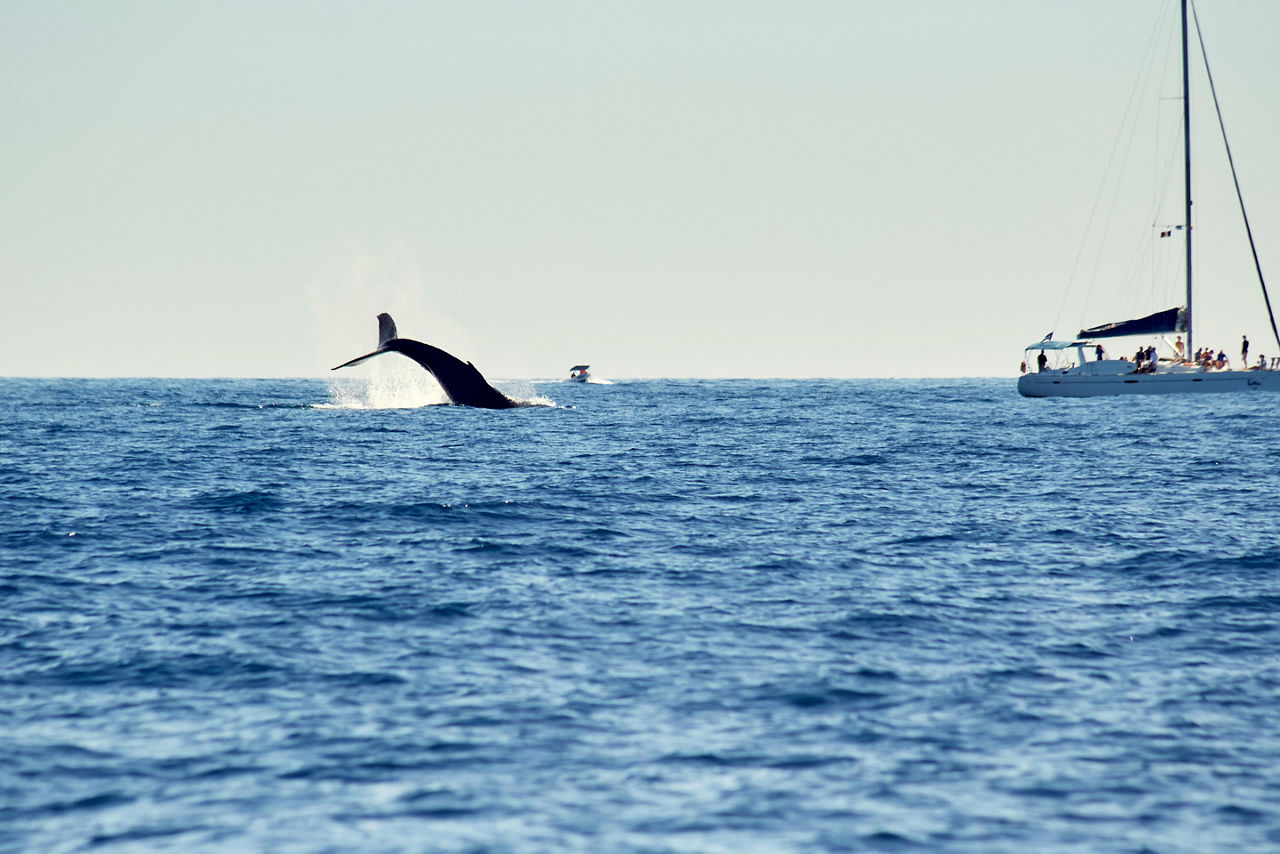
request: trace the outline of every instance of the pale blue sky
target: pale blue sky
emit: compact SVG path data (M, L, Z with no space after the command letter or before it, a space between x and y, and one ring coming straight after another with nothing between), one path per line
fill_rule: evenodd
M494 377L556 377L583 360L604 376L986 376L1015 374L1022 347L1055 326L1105 322L1113 305L1075 284L1090 309L1059 309L1138 68L1163 0L911 0L847 2L60 3L0 1L0 296L0 376L317 376L375 343L377 312L392 311L402 334L446 347ZM1280 4L1267 0L1204 0L1200 13L1264 263L1280 289ZM1198 177L1197 249L1207 293L1198 304L1201 342L1231 347L1242 332L1267 340L1237 225L1208 184L1223 181L1217 151ZM1118 221L1124 243L1147 226ZM1196 144L1206 155L1213 140L1206 126Z

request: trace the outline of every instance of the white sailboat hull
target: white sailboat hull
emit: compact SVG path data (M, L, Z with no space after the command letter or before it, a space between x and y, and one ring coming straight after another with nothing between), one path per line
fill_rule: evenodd
M1280 391L1280 371L1238 371L1225 370L1207 372L1106 375L1100 376L1048 371L1024 374L1018 380L1018 392L1027 397L1088 397L1145 394L1194 394L1263 391Z

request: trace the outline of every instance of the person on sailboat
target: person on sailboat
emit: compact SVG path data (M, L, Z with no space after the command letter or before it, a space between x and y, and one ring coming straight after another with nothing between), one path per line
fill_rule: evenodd
M1046 370L1048 361L1047 357L1044 351L1042 349L1037 358L1038 371L1043 372Z
M1241 365L1247 368L1248 364L1248 358L1249 342L1246 335L1242 335L1242 347L1241 352L1242 358Z
M1105 353L1103 346L1101 344L1097 344L1095 349L1096 359L1098 361L1103 361Z
M1185 351L1185 346L1180 336L1177 336L1174 346L1176 351L1178 361L1182 361L1185 356L1184 349Z

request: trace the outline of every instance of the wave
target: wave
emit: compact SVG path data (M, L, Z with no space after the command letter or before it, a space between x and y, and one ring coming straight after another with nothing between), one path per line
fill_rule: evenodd
M317 405L309 403L271 403L261 404L230 402L212 402L197 405L213 408L240 409L260 410L267 409L307 409L316 408ZM147 404L151 406L159 406L159 404Z
M195 509L229 513L251 513L281 509L286 503L276 495L267 490L252 489L245 491L212 491L189 499L189 505Z

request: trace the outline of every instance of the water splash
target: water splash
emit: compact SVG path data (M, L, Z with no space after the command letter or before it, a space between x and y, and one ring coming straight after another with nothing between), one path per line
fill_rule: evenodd
M431 375L416 366L401 365L391 360L372 362L367 375L335 376L328 379L330 403L321 407L344 409L409 409L449 403L446 395Z
M316 408L343 409L410 409L451 403L443 390L430 374L415 365L399 364L394 359L370 363L367 375L354 374L327 378L330 403L320 404ZM546 395L538 394L529 381L507 380L498 383L499 390L513 399L527 405L555 407L557 403Z
M539 394L535 388L533 382L526 380L503 380L494 385L511 399L523 404L533 406L544 406L553 407L557 406L556 402L544 394Z

